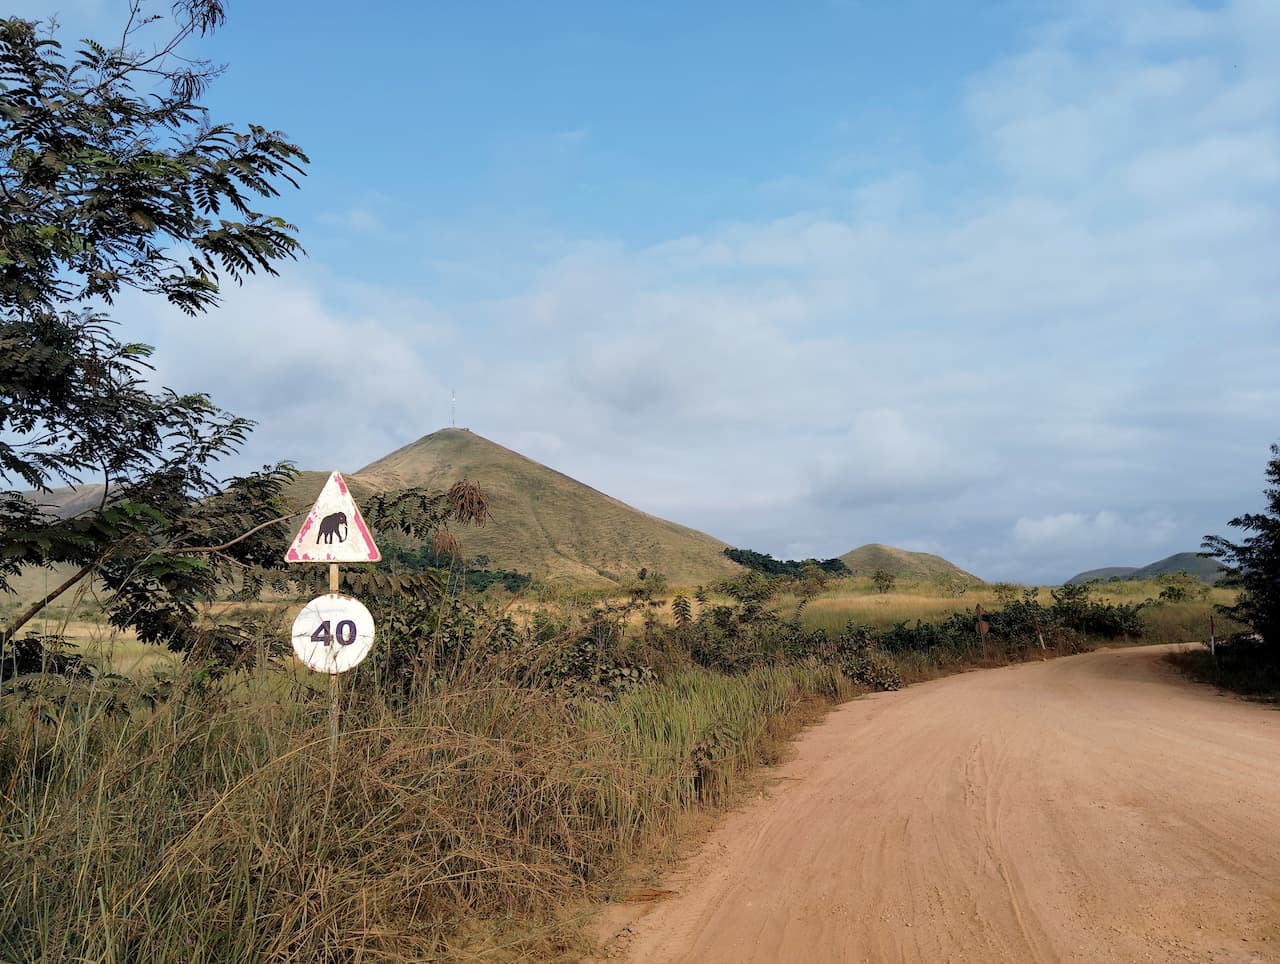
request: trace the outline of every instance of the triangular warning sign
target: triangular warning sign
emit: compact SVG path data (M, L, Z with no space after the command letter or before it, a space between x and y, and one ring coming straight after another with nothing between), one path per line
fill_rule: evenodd
M285 556L287 562L339 563L346 562L380 562L381 555L340 473L335 471L330 476Z

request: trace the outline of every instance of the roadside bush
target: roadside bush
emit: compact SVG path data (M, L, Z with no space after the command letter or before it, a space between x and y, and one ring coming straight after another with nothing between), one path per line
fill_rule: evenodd
M877 631L868 627L864 630L871 635L876 645L890 653L899 654L932 650L967 651L977 644L973 617L965 613L956 613L939 622L925 622L918 619L912 627L903 621L888 629Z
M1226 582L1239 590L1234 606L1218 607L1220 613L1248 626L1272 647L1280 647L1280 445L1271 445L1271 457L1265 471L1267 486L1264 490L1265 505L1262 512L1248 513L1230 520L1229 525L1247 534L1238 545L1220 536L1207 535L1202 543L1203 553L1227 565Z
M1050 617L1045 608L1036 602L1024 600L1014 600L999 609L985 614L985 618L991 626L991 635L997 638L1007 638L1023 640L1034 640L1036 636L1036 624L1040 624L1042 631L1045 624L1050 622Z
M633 641L625 633L624 609L597 608L587 615L579 626L548 641L542 646L527 651L525 677L546 688L559 689L575 698L610 698L656 680L655 671L638 658Z
M1197 648L1170 653L1167 659L1190 675L1200 680L1246 696L1272 702L1280 702L1280 651L1257 635L1242 631L1217 642L1215 655L1206 648Z
M1128 636L1142 636L1142 623L1140 615L1143 604L1109 604L1099 603L1090 599L1094 583L1066 584L1052 591L1053 603L1048 612L1051 624L1057 627L1072 630L1083 635L1112 639Z
M1057 627L1048 639L1056 650L1062 655L1072 655L1091 651L1094 647L1093 641L1079 632L1067 627Z
M880 649L867 647L855 652L842 653L839 657L837 664L843 674L856 684L880 691L892 691L900 689L904 684L902 673L892 657Z
M361 594L373 614L377 627L377 642L370 656L355 673L358 685L377 690L390 700L404 700L417 686L435 690L461 673L466 665L508 648L519 635L510 618L490 611L482 605L451 595L440 596L423 592L366 592Z
M42 673L49 673L72 676L88 674L80 655L68 651L66 638L56 634L42 635L31 631L26 636L0 644L0 683L17 676Z

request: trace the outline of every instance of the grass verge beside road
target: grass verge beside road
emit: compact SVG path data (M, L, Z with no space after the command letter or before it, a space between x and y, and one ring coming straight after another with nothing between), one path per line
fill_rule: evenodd
M1015 634L981 644L971 632L971 614L950 625L828 637L794 622L768 620L746 602L687 625L611 633L608 621L565 622L553 639L521 634L486 656L483 632L468 636L453 676L424 671L407 693L387 693L356 678L343 679L341 739L331 759L328 740L329 696L324 683L280 662L220 677L168 665L169 684L157 688L136 659L137 678L19 678L0 694L0 959L49 960L480 959L579 959L589 948L581 918L595 901L624 893L635 864L674 852L689 813L731 804L751 769L779 760L789 737L832 705L864 691L854 680L889 686L965 669L1040 657L1039 645ZM1049 634L1050 656L1080 651L1095 641L1065 629ZM637 678L635 666L655 668L646 683L605 691L598 679ZM1181 603L1156 608L1169 614L1168 632L1201 614ZM137 656L126 641L117 641L107 663ZM546 683L546 667L574 687ZM436 631L462 632L450 621Z
M1280 661L1274 654L1274 648L1244 634L1239 634L1222 642L1212 654L1208 648L1193 648L1168 654L1168 661L1192 678L1254 700L1280 705Z

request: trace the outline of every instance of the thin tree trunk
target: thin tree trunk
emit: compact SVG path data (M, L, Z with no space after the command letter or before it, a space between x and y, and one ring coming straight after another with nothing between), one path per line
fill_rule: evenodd
M95 560L85 566L63 583L50 592L19 615L15 620L0 636L0 642L7 642L13 639L18 631L47 605L72 587L95 569L99 561Z

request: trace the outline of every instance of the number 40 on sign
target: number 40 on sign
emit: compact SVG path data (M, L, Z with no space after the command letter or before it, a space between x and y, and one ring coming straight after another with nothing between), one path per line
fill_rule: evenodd
M337 674L351 669L364 659L372 647L374 636L374 621L368 609L356 599L335 593L330 593L311 600L296 617L292 629L292 641L295 652L306 665L316 671Z

